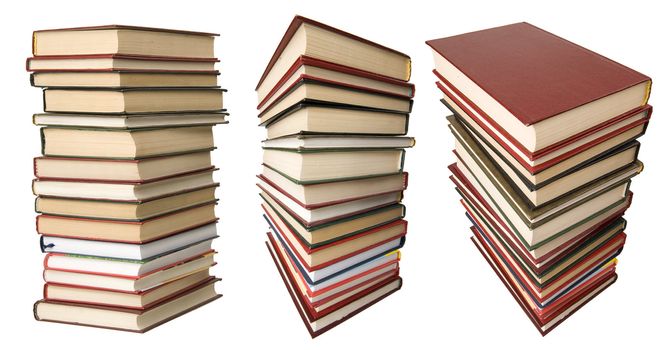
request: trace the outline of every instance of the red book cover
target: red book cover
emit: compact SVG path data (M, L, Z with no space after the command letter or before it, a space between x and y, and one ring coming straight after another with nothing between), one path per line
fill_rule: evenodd
M303 23L307 23L325 30L333 32L372 46L385 50L387 50L405 57L410 57L403 53L352 34L330 26L302 16L296 15L290 24L286 32L282 38L257 84L256 89L262 84L267 75L281 55L284 50L298 29Z
M506 131L450 83L434 69L434 74L446 85L436 82L436 86L476 123L531 173L535 174L549 167L614 137L639 125L648 123L652 113L652 106L645 105L622 114L572 136L536 151L532 152ZM599 137L589 139L586 143L559 155L543 163L533 166L528 163L506 142L484 123L490 124L494 128L530 160L535 160L585 138L593 134L644 112L646 114L645 118L635 121L611 132ZM457 98L455 94L474 109L478 114L468 108ZM449 88L455 93L450 93Z
M462 72L525 125L531 125L588 103L650 80L647 76L607 58L528 23L523 22L434 40L430 40L426 42L430 47Z

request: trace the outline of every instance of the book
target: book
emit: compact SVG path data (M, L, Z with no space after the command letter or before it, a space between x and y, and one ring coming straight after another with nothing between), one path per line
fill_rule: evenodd
M329 222L314 226L306 226L290 214L268 195L263 192L260 195L263 200L290 229L311 248L320 247L345 237L351 236L372 228L401 219L405 216L405 207L400 204L396 204L379 208L332 222Z
M151 71L113 71L115 72L102 71L72 72L67 71L63 72L40 72L31 74L30 79L32 86L39 87L48 87L93 88L97 87L112 88L163 87L209 87L213 88L218 86L217 81L218 72L180 72L174 71L166 73Z
M185 245L176 250L141 260L102 257L87 255L56 253L49 253L44 256L44 268L48 269L75 272L84 272L96 274L104 274L130 277L138 277L149 273L190 259L202 255L213 252L211 248L212 238L201 242L188 244Z
M42 300L34 304L34 316L36 320L89 326L137 332L145 332L159 325L221 297L214 289L215 279L183 294L164 300L148 309L139 311L125 308L93 306L84 304Z
M307 184L358 179L368 177L395 174L402 172L405 158L405 149L358 149L350 150L340 149L306 150L300 151L296 150L272 149L263 149L263 163L284 176L302 184Z
M415 93L415 89L414 85L401 80L395 79L346 66L310 57L306 56L300 56L272 89L268 91L266 86L258 89L257 93L259 101L257 108L261 111L281 94L301 78L306 77L311 77L326 81L343 82L346 84L362 87L377 91L399 95L407 96L413 98Z
M371 41L302 16L295 16L264 71L257 85L256 90L271 90L300 56L306 56L384 76L404 81L410 80L411 62L409 56Z
M146 114L83 114L61 113L39 113L33 115L33 123L39 126L66 127L100 129L139 129L165 127L192 126L224 124L228 123L226 118L229 114L225 112L194 113Z
M216 203L212 203L190 208L142 221L126 221L64 217L41 214L36 218L37 232L43 235L115 242L142 243L169 236L218 221L214 211Z
M34 176L40 179L56 179L87 180L129 182L136 183L157 181L164 178L213 169L211 162L211 156L209 151L201 151L170 156L154 157L135 160L114 160L87 158L39 157L34 158Z
M403 196L402 191L387 193L320 207L312 208L309 209L294 200L286 193L259 177L257 186L276 203L299 222L306 227L310 227L338 220L344 218L364 213L400 202Z
M380 285L378 289L370 289L351 302L340 307L332 313L314 320L309 320L306 314L306 305L301 296L294 287L294 284L288 277L272 246L267 241L266 244L269 251L286 287L288 290L292 300L296 307L312 338L316 337L331 329L341 323L400 289L403 280L399 277L394 281L384 285Z
M457 91L453 92L472 107L483 123L490 125L528 156L535 157L536 152L589 129L646 104L649 96L651 81L648 77L618 63L527 23L518 23L426 42L433 49L437 72L444 78L443 84ZM491 61L487 64L485 52L491 52Z
M349 134L372 135L406 135L408 128L409 114L349 105L333 104L309 100L291 106L275 117L267 125L267 136L269 140L285 136L299 134Z
M307 135L297 134L299 135L287 136L274 139L270 139L262 141L263 149L285 149L302 151L306 150L325 149L331 148L334 149L361 149L384 148L408 148L413 147L415 143L415 139L410 137L392 137L370 136L332 135Z
M198 151L210 151L214 149L212 126L196 126L190 127L143 129L129 130L107 129L81 129L57 127L51 127L41 128L42 146L42 154L46 156L63 157L126 159L135 159L187 153ZM114 147L108 147L109 143Z
M52 283L44 285L44 300L93 305L126 308L130 309L143 310L147 309L156 304L171 297L203 284L210 282L214 277L210 276L208 271L202 271L167 283L143 292L135 292L137 293L104 290L82 287L76 287Z
M78 255L131 260L145 260L168 254L192 245L210 241L218 236L215 224L208 224L178 234L139 244L128 242L117 242L50 236L41 236L40 243L42 252L49 253L71 254Z
M365 107L397 113L410 113L413 104L410 96L378 91L358 86L337 82L332 82L311 77L303 77L278 96L261 110L259 114L260 125L264 125L277 118L283 113L288 113L290 108L302 102L309 101L316 101L334 104L339 104Z
M178 264L147 273L147 274L135 277L133 276L119 276L108 274L102 274L82 272L75 272L59 270L45 269L43 275L45 283L51 283L116 291L134 292L145 291L186 276L206 270L215 264L213 260L214 252L213 252L179 262Z
M39 30L33 32L33 44L32 51L34 56L55 56L105 54L142 55L201 58L214 58L214 39L218 34L211 33L122 25L105 25L101 26Z
M76 199L86 199L137 202L148 201L207 188L213 188L219 185L213 181L212 172L217 169L207 169L201 171L174 176L149 182L135 183L121 183L109 181L82 181L37 179L33 180L33 193L40 196L57 197Z
M441 101L448 109L454 113L457 120L476 139L482 142L525 179L533 183L544 182L594 158L611 152L622 145L638 138L645 133L652 111L652 106L648 105L625 114L600 129L576 139L571 139L537 158L532 160L523 157L494 133L488 132L478 125L474 119L461 109L450 99L445 96Z
M103 218L111 220L139 221L144 220L200 205L216 203L215 193L216 185L196 190L185 191L169 196L142 201L133 201L135 202L66 198L62 197L38 196L35 201L35 209L37 213L50 215L96 219Z
M223 110L223 90L214 88L123 88L119 89L105 88L47 88L43 90L44 112L79 113L120 114L179 112L211 112Z
M203 72L215 72L215 63L220 61L215 58L168 57L162 56L131 55L111 54L87 54L85 55L76 55L38 56L26 58L26 70L30 72L75 71L80 71L84 72L89 71L130 71L134 70L163 72L174 71Z
M288 177L264 164L262 174L258 175L259 179L266 182L305 208L310 209L352 201L376 195L404 191L407 186L407 173L401 173L390 175L385 175L351 180L309 184L300 182Z

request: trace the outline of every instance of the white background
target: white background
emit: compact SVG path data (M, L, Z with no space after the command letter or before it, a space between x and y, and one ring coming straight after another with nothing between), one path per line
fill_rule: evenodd
M437 1L424 4L414 1L271 1L257 4L249 1L56 1L5 2L2 12L2 132L2 251L0 258L2 273L0 329L3 345L100 348L190 347L273 346L280 348L399 347L412 345L481 347L490 346L537 349L594 346L604 348L661 343L662 287L660 255L664 241L662 229L662 137L660 80L663 74L662 9L643 1L597 2L552 0L547 6L535 1ZM124 24L215 32L222 33L216 42L222 86L230 90L224 100L231 114L231 124L217 127L215 162L221 168L220 238L216 244L219 264L215 271L224 279L218 287L224 298L142 335L33 321L31 304L41 297L42 256L34 228L33 198L30 189L33 156L39 155L39 133L29 117L42 109L40 89L30 87L23 63L30 52L32 30L102 24ZM447 165L452 161L452 138L445 124L439 91L434 86L432 55L423 41L525 20L651 76L655 82L650 103L655 106L654 116L642 143L640 156L646 168L630 187L636 195L628 215L628 240L618 266L619 281L543 339L469 240L468 224L448 177ZM254 176L259 170L260 143L265 131L257 127L255 84L295 13L307 16L409 54L413 60L412 82L418 86L409 133L417 138L417 146L407 153L406 168L411 174L406 200L409 231L400 269L405 282L402 290L313 341L309 337L264 246L266 225L261 216Z

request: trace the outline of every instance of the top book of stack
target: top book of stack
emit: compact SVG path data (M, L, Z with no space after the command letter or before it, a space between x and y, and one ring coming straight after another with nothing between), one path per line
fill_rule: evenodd
M296 16L278 46L261 77L257 86L259 116L261 125L269 125L300 108L302 103L323 103L337 106L358 106L375 111L404 114L409 113L414 92L414 87L406 82L410 79L411 67L410 56L365 39L304 17Z
M601 130L607 129L646 108L651 86L650 78L616 62L527 23L509 25L441 39L431 40L426 43L434 50L435 73L440 80L439 88L512 154L532 165L535 160L548 154L574 149L595 139Z

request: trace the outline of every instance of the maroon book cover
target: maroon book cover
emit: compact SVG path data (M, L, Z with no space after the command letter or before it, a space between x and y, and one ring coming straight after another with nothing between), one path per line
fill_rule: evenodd
M269 62L257 84L256 89L260 87L266 77L298 29L303 23L307 23L325 30L333 32L372 46L398 54L408 58L410 57L403 53L349 33L327 25L302 16L296 15L290 24L286 32L282 38Z
M463 73L525 125L535 124L564 112L644 82L651 80L647 76L587 49L527 23L523 22L444 38L426 41L429 46Z

